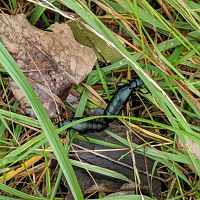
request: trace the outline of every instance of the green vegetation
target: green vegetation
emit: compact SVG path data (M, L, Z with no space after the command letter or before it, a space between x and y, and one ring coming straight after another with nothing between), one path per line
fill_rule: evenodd
M198 199L200 195L199 185L200 167L199 155L200 141L200 52L200 4L196 1L163 0L151 1L143 0L139 1L133 0L65 0L61 1L45 0L43 4L33 0L23 1L7 0L9 1L0 0L1 12L14 14L23 12L32 24L43 29L55 22L64 22L72 16L68 13L74 13L76 21L105 41L114 51L118 51L122 56L119 60L112 63L107 63L102 60L97 62L94 68L85 81L88 86L93 87L98 86L96 90L101 98L108 102L111 96L116 90L113 86L134 78L137 74L143 81L146 87L139 91L140 108L138 108L139 116L132 117L130 106L126 108L126 116L114 116L115 118L123 121L130 129L134 127L142 133L144 144L140 145L121 137L110 131L104 131L122 145L118 145L90 137L90 142L114 149L127 148L133 153L143 154L155 161L154 170L158 169L160 177L165 181L161 196L165 199ZM90 171L131 182L129 178L119 173L100 167L74 160L68 157L70 151L69 144L64 142L69 137L61 133L73 124L69 124L59 129L55 127L32 88L22 72L4 46L0 43L0 73L1 77L0 124L0 199L63 199L59 192L61 178L63 174L75 199L80 200L84 198L72 166L86 168ZM38 120L23 115L18 104L10 93L8 83L8 77L12 78L27 98ZM77 89L82 97L74 115L82 117L86 110L99 107L99 101L92 100L89 90L79 84ZM135 195L123 195L122 199L152 199L139 194ZM11 168L18 163L22 164L22 169L17 172ZM95 116L82 119L74 123L99 118ZM51 166L53 160L57 160L60 169ZM36 178L33 171L29 170L31 166L39 170ZM184 153L178 145L177 141L183 145ZM77 139L86 140L83 136L77 135ZM37 182L40 178L44 179L41 185ZM119 197L110 197L105 199L118 199ZM29 184L22 184L25 179ZM197 147L193 149L194 142ZM42 171L38 169L43 165Z

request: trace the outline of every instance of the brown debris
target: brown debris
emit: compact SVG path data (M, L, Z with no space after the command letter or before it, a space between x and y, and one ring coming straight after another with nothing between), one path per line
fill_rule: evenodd
M31 25L23 14L13 16L13 15L0 14L0 39L25 74L47 111L50 117L53 118L57 117L57 113L62 102L67 96L71 88L72 83L78 84L85 79L85 78L91 71L96 61L96 56L90 48L83 46L76 42L69 26L65 23L61 24L55 23L49 27L48 31L41 30ZM10 79L10 87L16 99L20 102L21 106L27 114L33 117L35 116L31 108L26 99L13 80Z

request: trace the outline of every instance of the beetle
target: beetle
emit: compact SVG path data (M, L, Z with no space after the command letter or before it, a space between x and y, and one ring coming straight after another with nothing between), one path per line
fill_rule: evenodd
M130 96L135 89L142 86L143 85L143 81L138 77L137 76L134 80L129 83L122 86L121 86L113 96L105 110L104 113L105 116L117 115L121 111L123 107L127 102ZM105 123L92 120L90 121L81 122L70 127L71 128L75 130L83 133L86 132L100 132L107 128L109 125L113 120L113 119L106 118L105 117L104 122ZM76 121L81 119L83 118L78 117L77 118L69 119L67 119L62 122L57 123L58 127L61 127L68 124Z
M104 114L105 116L118 115L120 111L121 111L123 107L127 102L130 96L134 90L135 89L142 86L143 85L143 81L138 77L137 76L134 80L129 83L122 86L121 86L113 96L110 101L110 102L106 108L104 112ZM105 122L109 124L109 123L113 121L113 119L108 118L104 118Z
M100 132L107 128L108 126L109 125L105 123L92 120L89 121L81 122L70 127L70 128L83 133L90 132ZM76 117L78 118L68 119L67 119L61 122L57 123L57 126L60 127L61 127L68 124L76 121L82 119L81 117Z

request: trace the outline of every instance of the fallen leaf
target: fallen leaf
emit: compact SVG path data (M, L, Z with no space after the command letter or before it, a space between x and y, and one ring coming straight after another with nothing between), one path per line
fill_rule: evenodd
M74 21L70 21L70 19L67 23L71 28L73 32L75 39L80 43L86 46L93 48L99 60L104 62L105 61L108 63L114 63L124 58L118 51L107 44L104 40L100 38L96 35L81 25Z
M65 23L61 24L55 23L49 27L48 31L44 31L32 26L23 14L13 15L0 14L0 39L11 54L33 87L48 113L51 118L56 118L59 111L60 104L62 104L62 100L66 98L70 90L72 83L78 84L84 80L86 76L90 73L96 61L96 56L93 50L80 44L75 40L70 27ZM31 108L26 99L13 80L10 79L10 88L18 101L20 102L21 106L27 114L33 117L35 116Z

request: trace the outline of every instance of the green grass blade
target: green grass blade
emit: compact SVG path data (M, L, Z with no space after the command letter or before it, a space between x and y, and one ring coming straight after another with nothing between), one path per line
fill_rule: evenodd
M20 197L20 199L25 200L46 200L46 198L43 198L42 196L42 198L29 195L25 193L19 191L8 186L4 184L1 184L0 182L0 191L3 191L18 197Z
M39 19L46 9L46 8L39 5L37 5L34 9L30 19L30 22L34 25ZM49 3L51 3L55 2L55 0L48 0Z
M64 148L57 133L55 128L45 110L40 101L34 92L28 81L26 79L24 75L19 68L13 59L2 44L1 42L0 44L0 56L1 60L0 61L8 73L12 78L24 94L25 95L33 110L36 115L39 122L43 131L44 131L45 136L50 144L59 163L61 168L62 169L73 195L74 195L74 198L78 200L83 199L83 196L79 185L75 174L71 164L67 156L66 156Z

